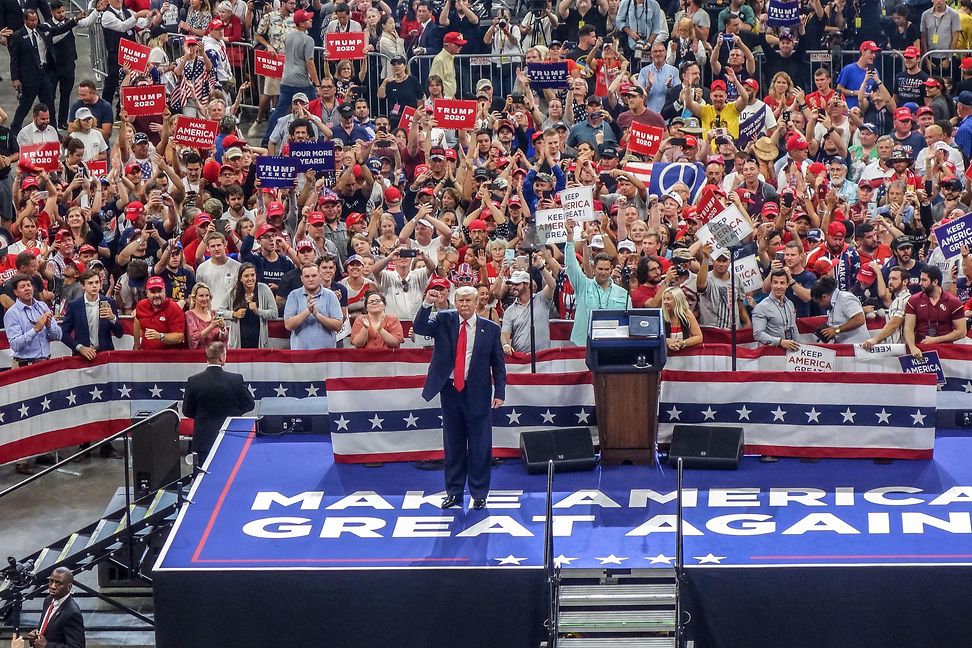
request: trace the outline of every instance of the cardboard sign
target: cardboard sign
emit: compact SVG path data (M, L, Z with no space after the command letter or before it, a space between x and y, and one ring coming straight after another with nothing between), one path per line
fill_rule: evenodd
M727 208L709 220L706 226L717 243L721 246L727 248L740 246L744 238L753 232L752 224L738 209L734 204L730 204Z
M560 192L561 205L565 214L565 220L572 220L578 223L595 220L595 215L593 201L593 188L589 186L583 186L564 190Z
M767 26L776 28L783 27L792 27L800 24L800 2L797 0L769 0L767 7Z
M530 88L547 89L545 88L555 89L568 88L570 83L570 78L567 61L562 62L542 63L527 63L527 74L531 80Z
M346 32L342 33L326 33L324 45L327 53L327 60L364 59L366 55L366 50L367 44L365 32Z
M736 281L743 293L747 293L756 290L761 290L763 285L763 279L755 254L734 260Z
M700 201L697 208L697 215L701 224L707 224L709 220L717 214L724 208L723 203L716 191L706 191L704 190Z
M121 88L121 95L122 109L132 116L150 116L161 115L166 107L166 98L165 85L152 85L150 86L138 86Z
M739 137L736 144L740 148L745 148L749 142L761 137L765 130L766 114L766 106L750 115L739 123Z
M261 188L281 188L290 189L294 187L294 180L301 172L301 163L297 158L281 156L257 156L256 176L261 181Z
M475 127L476 119L477 102L473 100L445 99L435 99L433 106L433 118L437 121L437 128L448 129L470 129Z
M659 149L665 132L662 128L641 124L637 122L632 122L629 133L627 145L629 152L650 156L654 156Z
M833 372L836 362L836 350L812 345L801 344L799 349L795 351L787 351L785 369L788 372Z
M329 141L319 141L321 142L293 143L289 145L290 156L299 161L303 170L312 169L317 172L319 176L323 174L336 174L336 168L333 142Z
M107 176L108 172L108 160L90 160L85 164L92 178L99 179Z
M938 386L945 386L946 380L938 353L935 351L928 352L923 352L923 358L919 360L910 355L904 355L899 357L899 362L904 373L917 374L936 374Z
M119 43L117 63L122 67L126 67L138 73L144 73L148 65L151 48L126 39L121 39Z
M879 343L874 345L870 351L866 349L860 344L854 344L855 358L861 360L872 360L890 357L897 357L906 353L906 346L902 344Z
M218 122L214 120L208 120L188 117L180 115L177 119L175 130L173 134L174 143L189 147L201 149L211 149L214 145L218 130Z
M935 234L942 252L947 260L961 255L961 247L965 245L972 249L972 212L960 218L934 228Z
M46 142L44 143L34 144L21 147L20 152L21 159L37 169L41 169L50 172L57 171L60 169L59 158L61 151L61 147L59 142Z
M258 76L270 78L282 78L284 65L285 55L281 54L276 54L263 50L254 50L254 73Z
M536 210L535 217L536 227L539 239L542 244L555 243L565 243L567 240L567 234L565 226L566 219L564 210L559 209Z
M414 116L416 112L416 108L411 106L406 106L403 110L400 119L398 127L405 130L407 132L410 128Z

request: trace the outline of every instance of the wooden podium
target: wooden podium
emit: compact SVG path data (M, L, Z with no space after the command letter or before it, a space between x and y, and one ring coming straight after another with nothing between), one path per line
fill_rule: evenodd
M633 309L629 310L596 310L592 312L588 337L587 364L594 377L594 391L602 464L654 464L660 377L660 372L667 358L663 324L660 309Z

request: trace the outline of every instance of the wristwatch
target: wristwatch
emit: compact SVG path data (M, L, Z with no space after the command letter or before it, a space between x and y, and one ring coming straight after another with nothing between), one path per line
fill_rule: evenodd
M835 337L840 334L841 331L840 327L836 327L835 330Z

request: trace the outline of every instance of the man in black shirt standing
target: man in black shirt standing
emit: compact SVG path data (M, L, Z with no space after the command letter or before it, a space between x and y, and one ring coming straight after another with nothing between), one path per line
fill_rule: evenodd
M577 43L580 38L579 32L583 28L589 26L594 28L596 34L602 35L606 33L606 19L609 9L609 3L605 0L598 0L596 8L590 0L560 0L557 6L558 15L562 19L557 34L558 39L566 42Z
M391 123L397 125L406 107L416 107L424 95L424 89L417 78L409 74L404 57L396 56L390 62L392 66L393 78L386 77L377 90L377 98L387 100L387 114Z
M914 46L909 46L902 51L905 70L897 75L894 82L895 104L900 106L908 102L914 102L922 106L924 94L923 89L924 82L930 76L920 68L920 59L921 53L920 49Z

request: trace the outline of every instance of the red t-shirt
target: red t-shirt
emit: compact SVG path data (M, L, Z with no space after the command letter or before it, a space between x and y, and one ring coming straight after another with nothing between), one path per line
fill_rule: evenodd
M160 340L149 340L145 338L144 333L147 329L153 329L162 333L185 332L185 317L183 311L173 300L166 298L161 308L157 310L152 307L148 299L143 299L136 304L135 316L139 323L142 332L141 343L141 348L145 350L154 350L180 348L173 345L164 343Z
M950 293L943 291L937 303L933 305L929 298L923 291L912 296L907 303L905 313L916 316L915 335L916 343L921 343L925 338L947 334L953 330L953 321L964 318L964 310L962 302L955 296Z
M642 308L646 307L646 303L653 298L654 298L657 293L659 288L659 284L643 284L631 291L631 298L632 306L636 308Z

